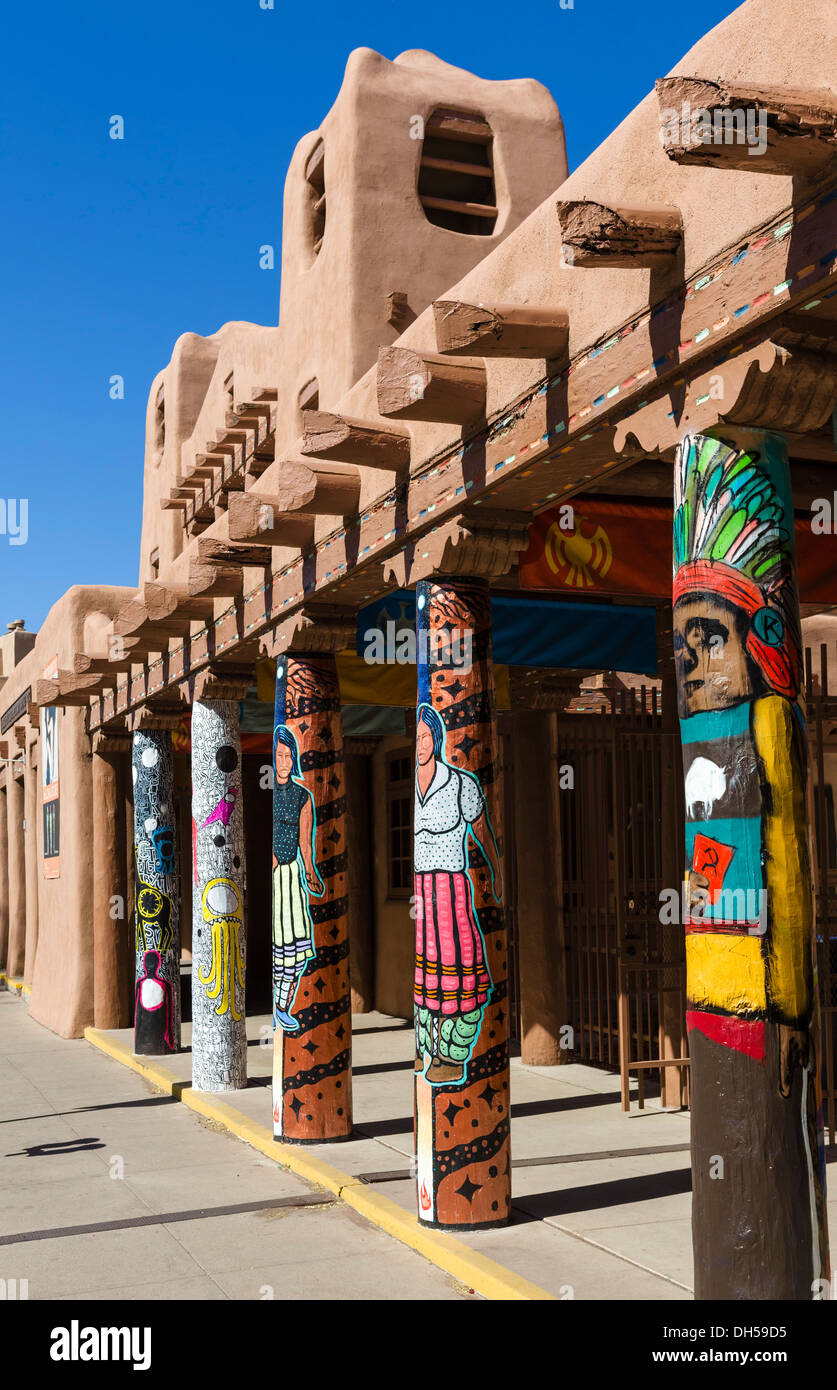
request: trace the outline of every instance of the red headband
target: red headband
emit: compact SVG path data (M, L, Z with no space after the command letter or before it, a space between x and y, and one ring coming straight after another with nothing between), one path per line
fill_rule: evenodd
M675 574L673 586L673 604L689 593L702 593L708 596L717 595L741 611L750 619L745 647L764 675L771 689L795 701L798 695L800 674L799 653L785 622L783 641L777 645L771 645L757 635L752 620L758 611L771 609L761 588L734 568L720 561L698 560L681 565Z

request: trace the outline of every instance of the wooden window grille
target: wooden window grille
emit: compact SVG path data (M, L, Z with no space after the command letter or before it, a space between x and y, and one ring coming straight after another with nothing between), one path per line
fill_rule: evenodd
M162 384L158 391L155 404L155 426L154 449L157 466L163 457L165 442L165 409L164 388Z
M305 177L308 188L311 242L315 257L319 252L325 232L326 216L326 200L324 176L324 143L320 140L306 161L305 170Z
M392 898L409 898L413 890L413 765L411 753L406 751L394 751L387 756L387 870L388 896Z
M426 121L418 184L418 196L430 223L461 234L487 236L492 234L498 214L494 181L491 128L480 114L437 108Z

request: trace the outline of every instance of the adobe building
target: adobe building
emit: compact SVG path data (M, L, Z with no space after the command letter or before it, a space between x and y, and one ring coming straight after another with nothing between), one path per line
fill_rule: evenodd
M138 589L72 588L3 668L0 886L9 984L26 989L32 1016L67 1037L129 1025L136 1014L138 1051L171 1051L191 1016L195 1084L210 1091L244 1086L243 1015L274 1010L274 1126L278 1140L303 1142L351 1132L350 1014L372 1009L417 1019L416 1124L419 1219L440 1226L483 1226L505 1219L508 1203L508 1042L533 1066L576 1058L621 1070L623 1104L632 1077L671 1105L690 1103L690 1055L745 1036L746 1067L772 1028L790 1087L816 1001L782 1011L771 995L738 1017L709 987L696 1003L691 960L711 949L693 917L665 919L661 894L681 892L684 836L712 838L712 803L733 790L706 791L708 754L681 774L681 721L704 682L687 676L718 619L683 616L690 604L745 605L738 675L729 676L722 710L744 708L729 692L742 672L768 700L780 690L800 728L809 730L810 795L803 764L790 776L788 832L814 867L780 888L804 896L814 885L827 1123L833 1140L837 1087L832 1052L835 709L829 693L827 612L837 604L834 535L811 530L812 504L833 494L837 402L837 106L821 35L829 7L750 0L703 38L579 168L568 175L561 117L551 95L533 81L487 82L417 50L390 61L366 49L351 55L332 111L295 150L285 188L278 326L230 322L206 339L186 331L176 343L148 398ZM797 1297L808 1267L771 1286L771 1296ZM743 930L754 963L770 958L753 922ZM730 818L758 822L755 792ZM776 832L761 781L764 844ZM681 528L672 607L672 520ZM459 1130L458 1109L476 1115L477 1137ZM814 626L799 644L795 605ZM764 880L772 912L780 898L775 875Z

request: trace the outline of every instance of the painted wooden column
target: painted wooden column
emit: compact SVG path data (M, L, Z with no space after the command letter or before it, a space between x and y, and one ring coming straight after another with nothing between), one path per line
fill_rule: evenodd
M244 1088L247 1081L247 1049L245 1007L245 963L246 959L245 872L241 754L238 699L212 697L219 686L207 683L193 701L191 728L193 871L192 980L192 1048L193 1086L198 1090L217 1092Z
M127 1027L134 1020L135 958L134 944L129 935L130 913L126 867L127 850L124 809L126 772L132 750L132 738L127 732L116 735L100 730L93 737L92 778L93 902L93 976L94 1026L101 1029ZM129 1002L126 998L125 977L130 971ZM132 828L131 845L135 842Z
M7 959L9 935L9 884L8 861L8 831L7 812L8 796L7 785L5 780L0 788L0 971L5 971L7 967Z
M39 913L40 854L38 839L39 817L39 766L35 747L31 744L27 751L27 758L24 775L24 822L23 841L26 887L26 913L24 983L30 985L33 978L38 941Z
M26 889L23 821L24 817L24 790L22 777L15 776L15 764L10 764L8 771L7 794L7 830L9 890L8 894L9 920L7 963L7 973L10 977L22 979L25 963Z
M691 1061L693 1200L696 1298L703 1300L811 1300L829 1273L824 1207L824 1157L817 1052L817 1004L814 965L813 910L806 815L807 744L800 698L801 662L793 512L786 448L781 436L760 431L728 431L718 426L722 441L696 434L682 439L675 464L673 619L686 802L686 884L684 892L687 974L687 1024Z
M274 1135L277 1140L303 1142L343 1139L352 1132L351 1042L345 772L339 689L334 655L289 652L277 658L273 768L273 975L274 1047L273 1102Z
M417 648L418 682L414 843L416 953L414 987L416 1040L415 1119L418 1218L424 1225L469 1229L506 1223L511 1206L507 970L507 938L503 907L501 823L502 789L491 652L489 588L483 579L422 579L417 586Z
M134 908L136 957L135 968L134 1049L136 1055L159 1055L180 1050L180 903L177 840L174 816L171 732L159 727L140 727L133 732L132 775L134 798Z

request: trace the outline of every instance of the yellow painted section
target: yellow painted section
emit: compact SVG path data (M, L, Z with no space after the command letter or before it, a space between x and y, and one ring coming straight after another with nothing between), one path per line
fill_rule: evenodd
M336 661L341 700L345 704L365 704L415 709L417 698L417 679L415 666L390 663L370 664L354 652L345 651L337 654ZM275 691L275 659L265 658L256 664L257 698L266 703L273 703ZM505 710L510 709L509 674L507 666L493 665L497 708Z
M370 1186L295 1145L286 1145L275 1141L271 1130L246 1116L214 1094L193 1091L190 1083L180 1080L156 1059L137 1058L126 1043L90 1026L83 1032L87 1041L207 1118L210 1118L284 1168L289 1169L313 1185L329 1191L388 1234L413 1249L473 1291L490 1300L556 1301L553 1295L449 1235L421 1227L414 1216Z
M761 759L771 794L763 816L763 844L766 855L768 904L768 946L766 954L767 990L772 1006L786 1023L804 1019L810 1010L812 992L811 927L813 910L804 797L805 751L790 703L779 696L768 696L755 703L752 725L756 750Z
M805 1021L811 1008L813 977L811 946L812 902L804 794L805 756L804 742L789 701L772 694L754 702L751 724L755 749L760 760L767 789L762 808L762 832L767 900L767 933L764 938L690 932L686 937L688 997L695 1008L707 1007L734 1015L766 1015L769 1000L772 1016L788 1023Z
M27 996L31 995L31 987L24 984L22 979L16 977L8 976L4 973L0 978L0 980L7 985L8 989Z
M765 974L759 937L739 936L716 933L687 933L686 938L686 959L689 1002L696 1008L710 1007L736 1015L757 1013L763 1015L766 1005Z

